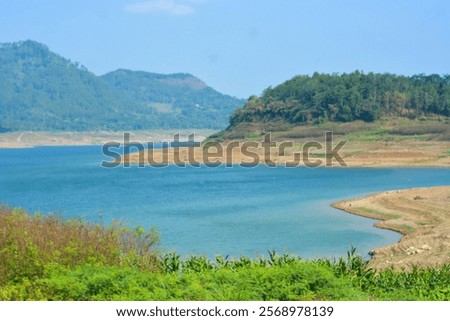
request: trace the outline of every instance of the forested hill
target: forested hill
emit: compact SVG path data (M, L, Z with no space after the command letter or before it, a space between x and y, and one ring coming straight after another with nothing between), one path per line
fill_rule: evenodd
M166 119L170 123L172 128L182 128L186 127L197 128L224 128L228 123L229 116L239 107L243 106L246 101L226 95L223 95L207 85L202 81L192 75L182 73L167 75L138 71L116 70L101 77L118 91L123 93L140 104L145 106L158 113L160 119ZM190 123L190 127L185 125Z
M399 116L413 118L430 115L437 115L450 116L450 76L429 75L401 76L390 74L362 73L357 71L349 74L324 74L316 73L311 76L297 76L275 87L266 89L260 97L253 96L249 98L244 107L236 111L229 121L231 127L244 122L263 122L282 121L293 124L310 123L320 123L326 120L344 122L359 120L370 122L384 116Z
M166 128L224 128L228 122L228 118L235 108L243 105L244 101L218 93L193 76L185 74L163 75L119 70L101 77L96 76L78 63L74 63L50 51L47 46L33 41L0 44L0 132L18 130L69 130L73 131Z

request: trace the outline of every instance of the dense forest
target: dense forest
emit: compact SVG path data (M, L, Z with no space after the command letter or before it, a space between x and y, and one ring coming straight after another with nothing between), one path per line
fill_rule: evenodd
M230 120L231 126L244 122L268 122L279 120L294 124L309 123L320 123L326 121L332 121L345 122L357 120L371 122L383 116L398 116L412 118L430 115L450 116L450 75L429 75L399 76L392 74L363 73L356 71L348 74L325 74L315 73L311 76L297 76L274 88L268 87L260 97L253 96L249 98L244 107L236 111Z
M121 70L99 77L90 72L83 66L62 57L50 51L47 46L33 41L0 44L0 131L29 130L54 130L67 131L167 128L207 128L220 129L227 125L229 115L238 107L244 104L242 100L221 94L206 85L194 76L187 74L161 75L143 72L134 72Z

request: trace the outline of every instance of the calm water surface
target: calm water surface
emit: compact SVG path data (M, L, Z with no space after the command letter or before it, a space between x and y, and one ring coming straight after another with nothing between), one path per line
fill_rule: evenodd
M157 228L161 235L161 246L168 251L174 250L182 254L226 255L235 256L244 255L253 256L266 254L268 250L287 251L307 258L344 255L352 244L363 254L374 248L398 241L400 234L372 227L375 221L344 213L329 206L334 201L384 190L450 184L450 169L393 169L305 168L269 168L265 166L254 168L181 168L174 166L163 168L125 168L107 169L100 166L102 160L110 160L101 154L101 148L97 146L80 147L41 147L29 149L0 149L0 202L15 207L21 207L32 212L39 211L43 213L56 212L66 217L83 217L87 220L109 222L120 219L127 224Z

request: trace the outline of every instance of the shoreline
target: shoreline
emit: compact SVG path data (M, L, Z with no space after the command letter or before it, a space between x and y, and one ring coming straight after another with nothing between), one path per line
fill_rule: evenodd
M372 257L368 265L377 270L389 268L411 270L413 266L424 267L435 267L450 263L450 186L436 186L397 190L380 192L363 197L335 202L331 206L347 213L373 219L379 220L373 227L391 230L403 234L399 242L375 249L370 252Z
M445 168L450 168L450 141L425 141L413 139L387 142L381 141L347 141L339 153L348 168ZM73 146L102 145L108 142L124 143L124 132L101 131L81 132L36 132L25 131L21 132L0 133L0 149L21 148L31 148L39 146ZM245 154L238 148L227 149L227 142L221 143L223 149L221 155L214 155L217 151L214 146L206 148L204 143L199 147L194 148L193 160L202 164L218 162L225 165L238 165L243 163L247 166L253 166L257 164L263 164L269 159L262 147L250 147ZM309 154L302 151L303 146L312 140L308 139L292 140L293 146L282 150L274 147L270 152L270 159L278 166L284 166L292 162L296 156L300 156L299 164L292 167L305 166L305 154L311 163L319 162L323 163L318 167L325 167L326 154L324 149L318 149L312 148ZM202 142L214 132L213 130L173 129L169 130L154 130L130 131L130 142L138 142L146 146L146 142L173 142L175 134L180 134L180 141L187 141L188 134L195 133L196 142ZM183 147L176 150L169 148L167 164L177 164L176 159L186 162L190 159L187 148ZM147 149L140 152L131 153L127 158L131 164L149 164ZM154 161L158 163L163 159L162 150L153 150ZM334 158L330 167L342 167ZM244 141L229 141L233 144L237 142L243 145ZM249 155L257 155L257 162ZM205 149L210 154L205 155Z
M207 141L198 147L184 148L169 148L167 154L154 149L151 154L147 150L131 153L127 159L132 164L149 164L163 160L168 164L199 163L205 164L217 162L221 164L251 166L270 163L280 166L293 167L301 166L318 167L353 167L376 168L413 167L422 168L426 167L443 168L450 168L450 142L437 140L423 140L412 137L394 141L383 141L347 140L341 136L335 136L330 146L324 141L315 137L290 140L273 141L265 146L257 138L253 140Z
M306 167L308 162L314 167L374 168L427 168L450 168L450 145L446 142L415 142L403 143L402 148L396 145L387 146L377 143L354 144L349 143L345 150L342 150L341 156L346 166L341 166L337 160L333 158L331 166L326 165L326 153L313 153L307 154L300 152L301 148L300 144L291 149L279 153L275 148L271 152L269 158L262 148L249 148L245 153L238 148L228 150L227 146L223 146L220 152L214 147L205 148L203 144L190 151L184 147L175 149L170 147L165 153L159 150L153 150L150 157L148 150L128 154L127 161L131 164L137 164L150 166L154 163L161 163L163 159L168 164L192 164L196 163L207 164L213 164L217 162L223 165L231 165L254 166L260 164L265 164L269 161L278 166L292 167ZM296 156L300 157L294 162ZM316 162L321 164L314 166ZM295 164L294 166L288 164Z
M394 231L403 235L397 243L374 249L370 253L372 257L369 265L377 270L391 267L411 269L413 265L432 267L450 263L450 186L439 186L380 192L364 197L334 202L331 206L351 214L377 220L375 227ZM450 168L450 147L448 143L428 142L412 142L419 152L408 152L411 142L404 143L403 155L397 146L389 151L368 149L368 152L356 154L348 149L343 151L343 158L347 163L347 168ZM78 146L99 145L112 140L120 141L124 133L96 132L89 136L85 133L48 133L16 132L0 134L0 149L21 148L31 148L39 146ZM144 139L156 141L170 141L171 137L168 131L163 132L159 131L153 132L132 132L131 140L144 142ZM249 158L238 150L231 150L232 154L209 158L213 162L220 161L225 165L237 165L243 162L248 162ZM177 165L175 160L188 161L188 148L170 149L168 164ZM271 154L277 166L282 166L292 157L292 151L285 155ZM144 157L138 152L129 155L131 164L140 164L142 160L147 161L147 151L143 150ZM195 148L194 159L202 164L202 148ZM265 156L261 149L254 150L260 157L260 165L264 164ZM443 147L439 153L432 149L430 154L426 148L433 145ZM156 163L162 156L162 150L154 150ZM318 156L314 155L310 161L326 159L323 155ZM185 130L179 135L187 135L193 131ZM379 157L384 153L390 157ZM196 136L203 139L208 136L203 136ZM376 146L377 142L370 145ZM306 164L300 164L302 168Z
M111 141L123 143L125 133L129 133L131 141L146 142L172 141L175 134L179 134L184 140L190 133L195 133L196 138L203 140L216 131L208 129L164 129L158 130L154 130L112 131L97 131L75 132L39 132L27 131L0 133L0 149L26 148L30 148L42 146L75 146L102 145Z
M411 271L414 267L423 268L437 268L443 265L450 264L450 185L446 186L422 187L378 192L361 197L335 201L330 206L346 213L378 221L373 224L373 227L392 231L401 234L400 240L395 243L373 249L367 253L372 257L369 261L369 267L377 271L390 269ZM408 206L415 201L423 204L415 209ZM0 203L0 207L9 206ZM410 210L405 212L405 206Z

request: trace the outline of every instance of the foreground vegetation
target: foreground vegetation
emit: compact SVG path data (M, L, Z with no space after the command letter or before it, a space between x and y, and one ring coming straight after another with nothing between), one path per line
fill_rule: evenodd
M267 258L243 258L231 260L221 257L212 260L202 257L181 258L175 254L158 254L156 246L156 234L152 231L147 232L140 228L130 229L117 224L107 227L80 221L65 221L57 217L36 215L32 216L20 211L1 208L0 213L0 300L450 300L450 265L433 269L414 269L408 272L389 269L379 272L369 269L366 262L352 249L346 258L334 260L324 259L309 261L287 255L278 255L271 251Z

